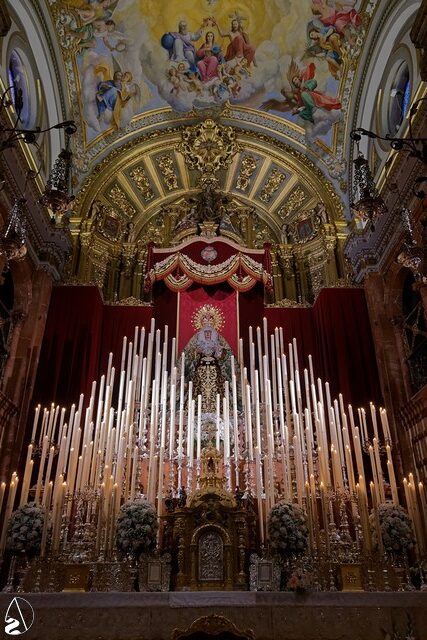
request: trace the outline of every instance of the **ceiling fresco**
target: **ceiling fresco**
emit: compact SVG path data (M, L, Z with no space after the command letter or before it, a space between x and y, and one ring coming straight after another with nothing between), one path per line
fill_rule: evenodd
M204 116L207 112L220 114L224 107L246 110L264 117L300 133L303 144L333 153L339 147L334 131L344 120L355 62L361 47L368 20L359 0L179 0L50 0L50 8L64 58L71 98L82 126L81 150L100 149L107 139L117 140L147 125L147 116L159 123L163 119ZM87 166L80 157L80 172L87 171Z

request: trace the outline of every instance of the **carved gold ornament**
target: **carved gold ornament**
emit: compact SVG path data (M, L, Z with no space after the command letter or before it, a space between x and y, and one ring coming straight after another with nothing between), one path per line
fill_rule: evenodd
M307 195L301 187L297 187L289 196L286 200L286 203L279 209L278 213L280 217L285 218L290 214L298 210L307 199Z
M120 210L123 213L129 218L133 218L137 212L133 206L129 201L124 191L116 184L111 189L108 194L113 202Z
M167 155L163 155L157 159L157 163L163 177L168 190L170 191L178 188L178 181L177 177L175 173L175 169L173 159Z
M212 615L200 617L191 624L188 628L183 630L179 629L175 629L172 634L172 640L182 640L190 636L195 637L197 633L209 634L214 636L222 634L231 634L232 636L248 640L254 640L254 632L248 629L243 631L238 629L235 624L223 616L212 614Z
M131 171L129 175L130 177L145 200L150 200L155 196L151 188L150 183L142 167L137 167Z
M269 203L273 196L279 188L279 186L286 180L286 175L281 171L274 169L271 173L261 192L260 197L263 202Z
M220 332L223 327L225 322L224 315L219 308L209 304L206 304L199 308L192 316L192 325L198 331L207 325Z
M236 188L240 190L245 192L248 188L252 177L257 167L257 160L253 156L245 155L242 160L241 163L239 175L236 182Z
M182 153L189 168L198 170L201 174L200 184L211 183L215 185L218 181L215 175L220 168L225 168L229 166L235 154L240 150L236 138L236 134L232 127L228 126L223 126L210 119L206 119L205 121L197 125L185 128L182 133L182 141L177 149Z

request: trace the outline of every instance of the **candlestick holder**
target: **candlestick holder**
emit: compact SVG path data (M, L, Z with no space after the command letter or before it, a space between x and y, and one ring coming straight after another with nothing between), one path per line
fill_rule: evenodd
M16 564L17 559L15 554L13 554L11 559L9 567L7 581L5 586L3 587L2 592L7 593L13 593L14 591L14 584Z

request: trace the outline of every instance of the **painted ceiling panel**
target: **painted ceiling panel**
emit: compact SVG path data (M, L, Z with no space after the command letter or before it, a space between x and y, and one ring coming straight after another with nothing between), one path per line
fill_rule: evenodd
M279 130L302 131L307 145L316 148L319 153L332 153L336 147L338 128L343 126L351 73L360 50L368 18L362 11L359 0L184 0L50 0L50 7L67 69L71 99L82 127L80 145L83 150L91 148L94 157L104 146L106 139L119 142L152 124L180 117L222 113L226 106L233 121L233 109L241 108L242 119ZM172 164L169 174L164 161L161 180L174 184ZM88 168L88 155L80 169L83 174Z

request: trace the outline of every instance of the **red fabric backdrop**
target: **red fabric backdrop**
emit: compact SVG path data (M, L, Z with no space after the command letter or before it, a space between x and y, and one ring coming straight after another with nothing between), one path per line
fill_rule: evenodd
M132 341L135 326L145 326L148 330L153 312L158 327L168 324L171 338L176 332L176 295L159 282L155 287L153 307L104 306L96 287L57 287L53 291L41 353L33 400L47 405L53 402L68 404L78 401L80 392L88 393L92 382L105 372L109 351L115 352L114 365L119 367L124 334ZM258 286L250 291L239 295L239 316L240 334L247 346L248 329L251 324L254 329L262 323L262 317L266 315L270 332L276 327L283 327L286 345L294 336L298 341L300 368L307 366L308 354L313 356L315 375L330 382L334 397L341 391L346 401L359 406L372 400L377 403L382 402L369 319L363 289L326 289L321 292L313 308L301 309L264 309L262 287ZM207 291L215 300L227 299L232 289L226 284ZM231 339L223 334L233 348ZM228 322L226 329L231 328L233 323Z
M97 287L66 286L53 288L41 352L33 397L36 403L48 405L52 402L63 404L78 401L79 395L88 391L91 383L97 377L103 310L102 300Z
M163 281L157 281L153 287L153 311L157 326L163 329L164 325L168 325L169 335L172 337L176 335L177 327L177 294L169 289Z
M266 308L265 313L271 333L276 326L283 328L286 345L295 337L298 345L300 369L308 367L308 354L313 355L314 375L330 383L332 394L336 397L339 392L343 393L344 400L358 406L372 401L381 404L382 399L371 329L363 289L349 289L335 288L321 290L313 308L301 309L278 309Z
M120 367L123 341L123 337L127 335L128 341L133 341L136 326L145 328L147 333L149 331L153 308L149 307L134 306L130 307L118 306L105 306L103 311L101 339L100 344L99 373L104 373L107 368L109 353L113 351L113 365L118 373Z
M67 405L77 401L81 392L89 397L92 381L98 379L106 370L110 350L114 353L113 364L119 369L122 349L123 338L126 334L129 340L133 339L135 326L144 326L149 330L152 313L152 308L139 306L133 307L104 305L97 287L67 286L53 288L39 363L33 398L35 404L40 403L47 406L52 402Z

